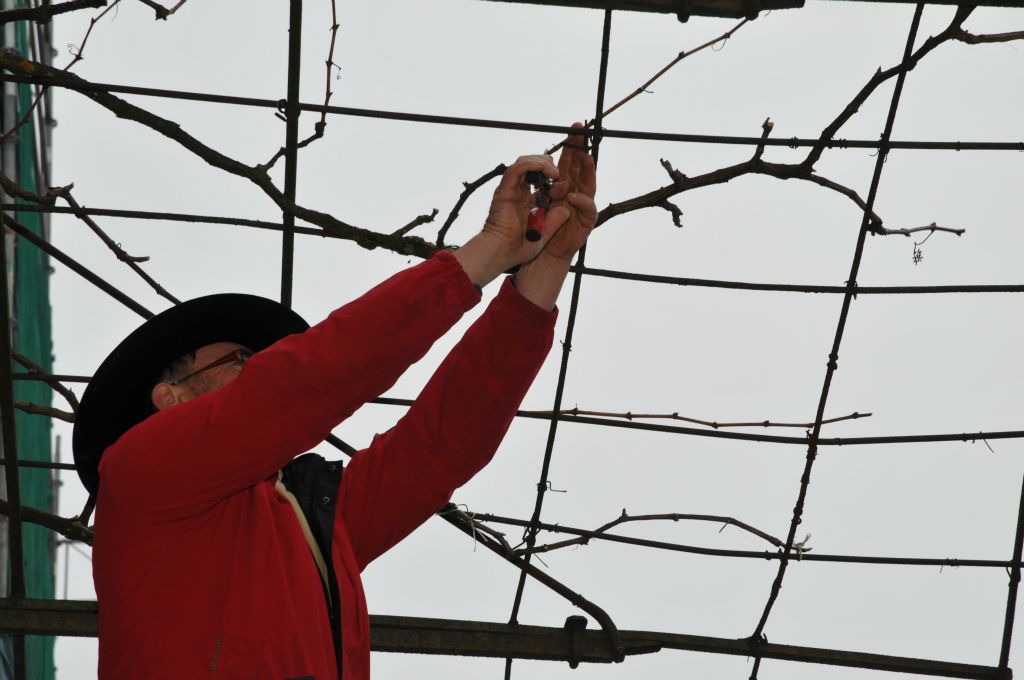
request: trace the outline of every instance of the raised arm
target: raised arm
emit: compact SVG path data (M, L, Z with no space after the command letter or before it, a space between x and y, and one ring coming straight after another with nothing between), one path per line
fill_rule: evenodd
M100 466L101 483L133 507L172 512L219 500L270 476L295 456L322 441L330 430L368 400L381 394L480 298L455 257L443 251L426 262L395 275L302 334L287 337L252 357L228 385L159 412L131 430L106 452Z
M550 348L556 313L543 310L521 296L507 280L495 300L444 360L406 414L394 428L374 438L370 447L356 455L343 472L337 507L338 519L345 523L360 569L402 539L448 501L453 491L474 476L492 458Z
M552 193L557 202L548 213L544 239L532 243L524 237L531 197L524 173L537 170L556 180L561 172L547 156L525 156L511 166L498 186L485 228L454 254L440 252L427 262L395 275L304 333L287 337L254 356L230 384L158 413L128 433L105 453L100 470L102 484L117 491L127 505L167 515L191 512L268 478L296 455L319 443L332 429L365 402L381 394L480 298L473 284L482 286L509 267L535 259L547 246L564 255L566 226L572 224L572 201L561 179ZM551 296L551 284L534 285L551 279L547 264L524 267L522 286Z
M554 306L572 258L593 229L597 213L593 199L596 186L593 162L580 145L565 148L559 162L559 179L552 191L553 202L541 253L518 271L515 285L507 279L493 303L443 362L397 427L376 438L369 448L355 457L343 475L337 510L340 520L346 525L360 569L402 539L448 501L454 490L469 480L492 458L550 348L555 317ZM512 184L503 180L494 201Z

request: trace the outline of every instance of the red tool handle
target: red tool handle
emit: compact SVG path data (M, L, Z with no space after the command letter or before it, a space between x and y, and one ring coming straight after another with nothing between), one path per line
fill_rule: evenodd
M537 207L531 211L525 236L528 241L534 242L539 241L542 237L542 233L546 212L545 207Z

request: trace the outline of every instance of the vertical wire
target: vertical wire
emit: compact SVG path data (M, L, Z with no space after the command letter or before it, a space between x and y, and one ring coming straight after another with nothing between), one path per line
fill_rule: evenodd
M913 49L924 5L919 3L916 8L909 32L902 63L903 67L897 78L886 121L867 199L842 306L822 388L813 429L808 435L809 445L799 493L785 546L782 550L778 572L772 585L770 595L751 639L755 645L761 637L771 611L778 596L785 575L798 526L801 522L812 467L817 454L817 446L832 379L838 367L838 353L853 298L856 294L857 278L882 170L889 149L888 145L907 72L910 68L908 61Z
M999 665L1000 670L1007 671L1013 630L1019 583L1021 579L1021 566L1022 550L1024 550L1024 480L1022 486L1020 498L1013 556L1013 565L1010 571L1004 626L1000 652Z
M528 548L535 546L537 529L536 524L540 519L545 493L549 485L548 476L559 419L557 415L561 408L580 294L586 247L586 243L580 250L577 259L565 339L562 345L561 363L540 477L531 525L526 531L525 540ZM596 101L592 153L596 165L599 155L609 52L612 10L605 10L603 26L601 54ZM530 565L531 554L527 552L520 573L509 623L516 624L523 597L527 573L524 565ZM506 658L505 679L510 680L512 659Z

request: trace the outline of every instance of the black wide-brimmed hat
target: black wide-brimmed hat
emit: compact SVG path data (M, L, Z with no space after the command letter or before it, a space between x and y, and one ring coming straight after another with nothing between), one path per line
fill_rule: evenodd
M306 330L309 326L299 315L277 302L257 296L242 294L217 294L186 301L151 318L122 341L97 369L82 397L76 415L73 436L73 451L76 469L85 487L94 494L99 484L98 465L104 450L134 426L147 418L154 411L148 398L162 371L174 360L203 346L223 341L237 343L257 352L286 336Z

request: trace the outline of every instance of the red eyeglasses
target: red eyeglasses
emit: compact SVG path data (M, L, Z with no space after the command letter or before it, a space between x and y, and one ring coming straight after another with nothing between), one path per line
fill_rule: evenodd
M254 352L246 348L237 348L229 353L196 370L191 372L184 376L168 383L169 385L176 386L181 384L197 375L209 370L223 365L236 363L241 365L254 355Z

